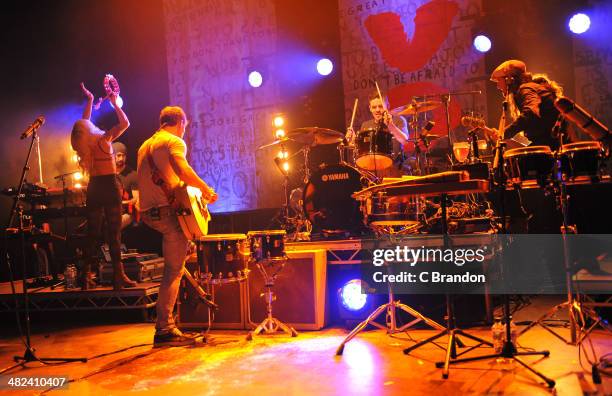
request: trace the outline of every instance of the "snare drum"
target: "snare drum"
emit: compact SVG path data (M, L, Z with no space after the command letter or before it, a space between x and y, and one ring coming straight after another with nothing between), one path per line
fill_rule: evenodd
M209 234L211 235L201 236L197 241L197 252L199 268L202 277L207 281L211 283L225 283L241 281L246 279L248 269L246 257L248 254L246 247L246 235L242 234Z
M561 170L564 178L571 179L581 176L586 176L590 178L599 178L603 156L603 147L601 143L597 141L585 141L562 145L559 151L561 162Z
M383 170L391 166L393 161L392 156L393 149L392 136L389 131L373 129L366 129L359 131L355 139L356 153L356 165L360 168L372 171L377 170Z
M508 179L511 183L536 183L541 186L545 185L547 181L551 180L554 161L553 153L548 146L532 146L530 147L523 147L507 150L503 155L505 162Z
M264 231L250 231L247 233L249 241L251 260L258 262L263 261L269 261L286 260L287 258L284 245L286 234L286 230L266 230Z

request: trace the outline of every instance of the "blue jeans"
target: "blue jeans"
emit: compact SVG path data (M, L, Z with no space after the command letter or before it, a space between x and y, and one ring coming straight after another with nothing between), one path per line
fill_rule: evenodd
M160 212L160 219L153 219L145 211L142 216L143 222L163 235L163 254L165 263L163 277L160 285L158 298L156 306L157 317L156 324L156 333L161 334L165 333L176 327L174 322L173 311L177 298L181 279L183 274L184 264L188 251L189 243L180 226L176 215L170 207L164 207Z

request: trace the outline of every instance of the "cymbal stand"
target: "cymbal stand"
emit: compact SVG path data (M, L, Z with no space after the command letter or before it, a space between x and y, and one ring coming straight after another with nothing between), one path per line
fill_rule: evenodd
M528 351L518 352L516 347L513 342L511 334L511 325L510 300L508 294L504 294L504 302L503 311L504 315L503 322L505 326L505 340L501 352L497 353L479 356L458 359L452 356L451 346L454 340L454 333L451 331L449 342L449 349L445 361L436 363L436 367L440 368L443 367L443 378L448 378L449 372L449 365L475 361L504 358L505 359L512 359L537 376L546 382L547 386L552 389L555 385L555 381L547 377L517 357L522 356L541 355L545 357L549 356L550 352L546 350L542 351ZM504 199L505 199L506 179L503 167L503 161L498 161L496 170L497 176L497 186L501 208L500 213L502 221L502 233L506 235L505 215L506 217ZM503 151L505 147L505 143L499 141L496 149L498 158L503 158ZM476 338L460 330L453 331L475 340ZM485 341L485 344L492 346L491 342ZM503 255L504 251L503 246L500 254Z
M88 358L37 357L31 343L31 327L29 305L29 295L27 285L27 273L25 253L25 239L23 223L23 212L20 206L20 202L26 178L27 173L30 169L29 163L31 156L33 147L37 137L37 132L34 130L20 179L19 186L13 202L9 220L5 229L5 238L8 238L7 231L12 225L17 215L19 219L18 231L21 242L22 290L25 324L25 350L23 356L14 356L14 360L17 364L2 371L0 374L19 366L24 366L27 362L37 361L42 363L61 362L87 362ZM20 330L21 328L19 305L17 302L17 293L14 287L12 266L7 254L5 256L9 272L13 294L15 298L17 319L17 323Z
M388 302L379 306L364 320L355 327L345 338L336 350L336 355L339 356L343 354L345 345L362 331L369 325L373 326L386 331L390 335L406 331L411 327L422 321L434 329L442 330L444 327L435 321L423 315L412 307L402 303L394 298L394 294L391 283L387 281L388 293ZM398 309L411 315L415 319L401 326L397 326L397 311ZM374 321L384 312L386 312L386 322L384 326ZM389 265L386 265L387 271L389 273Z

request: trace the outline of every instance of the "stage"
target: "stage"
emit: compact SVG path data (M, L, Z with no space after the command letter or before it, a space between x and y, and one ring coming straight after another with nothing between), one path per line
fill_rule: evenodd
M476 362L452 367L449 380L442 380L440 371L433 364L444 357L444 351L431 344L406 357L401 351L404 347L433 334L434 330L414 330L391 337L379 330L363 332L347 344L343 356L335 356L335 350L348 331L340 328L330 328L319 331L302 332L295 338L284 336L261 336L250 342L245 340L246 331L212 330L207 343L192 347L152 349L153 325L148 323L115 323L107 317L80 322L46 323L44 327L35 322L32 342L40 356L89 357L88 363L74 363L52 366L29 363L27 369L11 371L14 376L69 376L68 394L168 394L205 395L218 394L319 395L492 394L514 394L545 395L550 393L546 386L517 364L491 361ZM549 358L532 357L524 359L557 382L555 395L611 394L612 381L605 377L600 388L594 388L588 375L581 370L577 347L564 344L539 326L519 338L519 345L525 348L548 348L551 353ZM534 319L563 298L549 297L534 298L531 305L518 312L515 319L521 321ZM23 346L14 335L2 337L0 359L7 367L13 356L23 353ZM592 335L593 344L599 352L610 348L610 338L603 330L596 330ZM490 339L490 328L472 328L470 333ZM467 356L490 353L491 348L478 348ZM56 390L44 394L66 394L66 390ZM557 318L564 319L565 312L561 312Z

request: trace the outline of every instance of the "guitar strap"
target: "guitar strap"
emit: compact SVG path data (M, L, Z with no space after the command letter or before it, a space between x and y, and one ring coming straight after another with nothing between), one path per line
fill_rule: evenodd
M150 143L147 152L146 156L148 161L151 172L151 177L153 183L161 188L168 201L171 206L174 206L175 200L174 193L163 178L159 169L155 164L152 154L151 149L152 143Z

